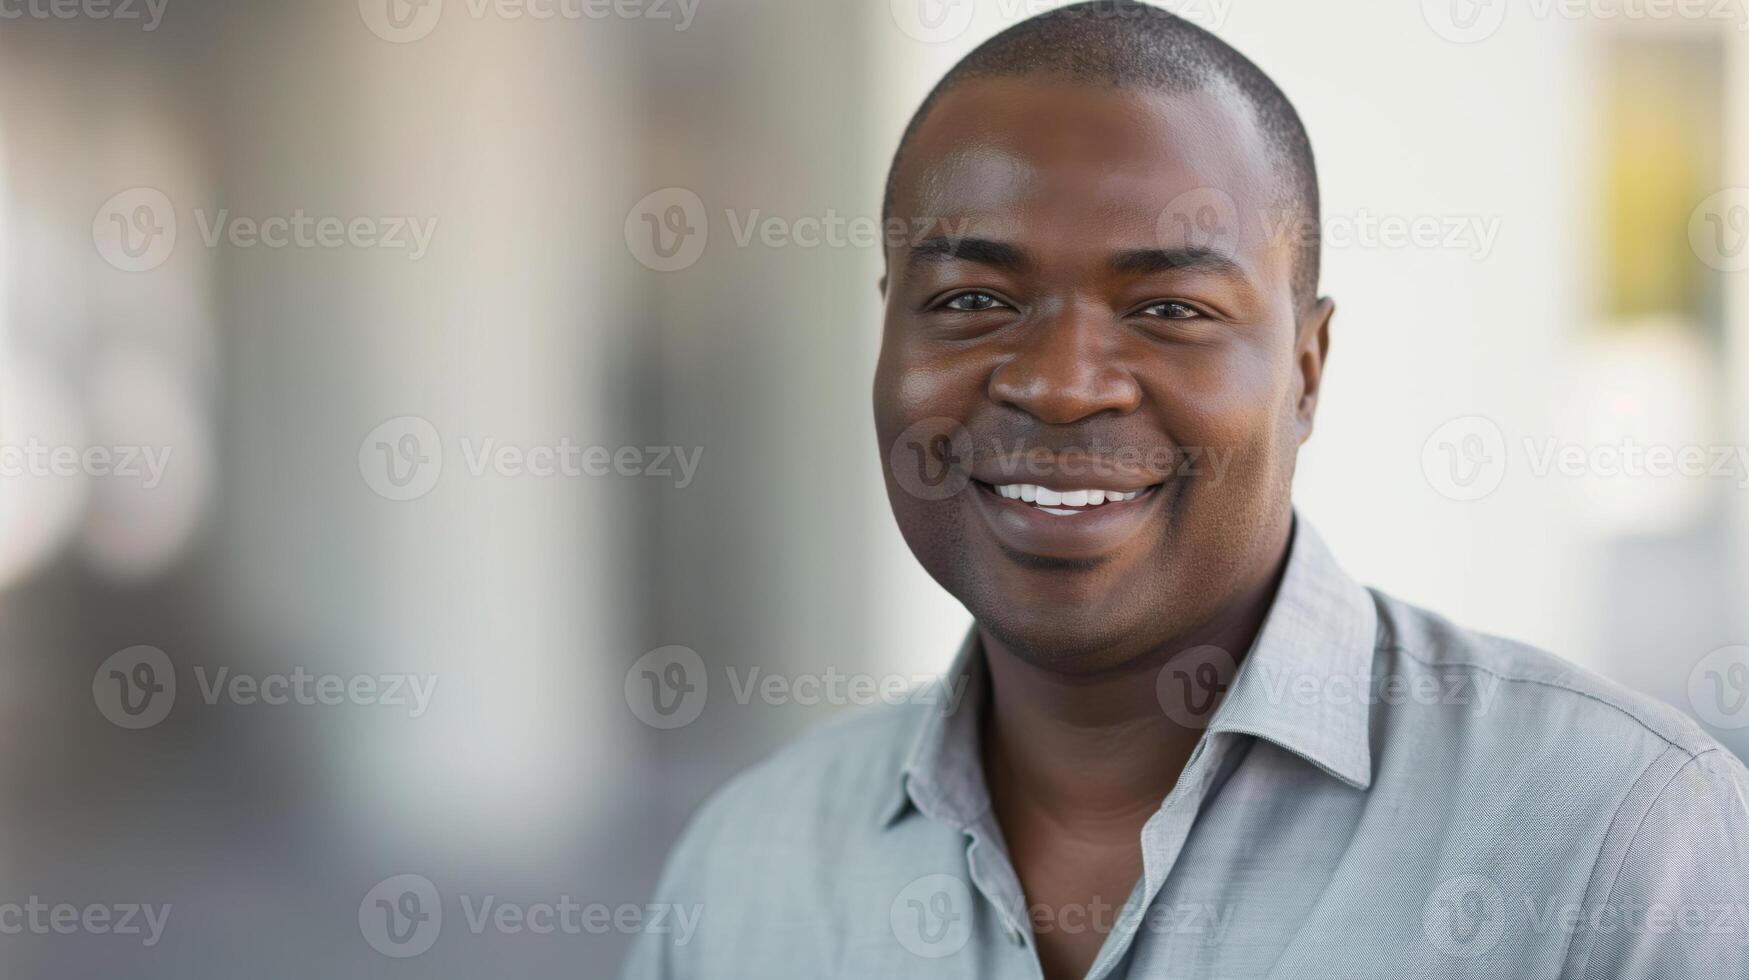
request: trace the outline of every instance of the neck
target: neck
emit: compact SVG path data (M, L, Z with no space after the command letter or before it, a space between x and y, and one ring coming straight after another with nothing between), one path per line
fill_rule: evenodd
M1045 668L1012 653L987 631L979 630L989 670L991 698L983 739L986 776L999 818L1019 807L1057 823L1127 833L1138 829L1171 791L1203 732L1169 718L1158 700L1156 680L1163 665L1178 652L1206 644L1241 653L1250 649L1263 624L1284 568L1287 543L1284 538L1267 573L1235 597L1211 621L1113 669L1093 675L1068 675Z

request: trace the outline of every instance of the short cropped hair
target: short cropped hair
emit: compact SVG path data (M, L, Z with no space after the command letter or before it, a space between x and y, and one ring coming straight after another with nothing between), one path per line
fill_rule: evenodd
M1237 94L1250 107L1282 182L1279 203L1293 223L1283 226L1307 230L1297 235L1292 284L1297 305L1306 310L1316 298L1321 265L1320 202L1315 162L1308 134L1294 106L1262 69L1213 34L1161 8L1133 0L1092 0L1057 8L1007 28L963 58L932 89L906 127L888 173L882 209L883 225L892 217L897 176L909 142L936 103L959 84L975 79L1037 75L1061 77L1090 83L1184 93L1223 87Z

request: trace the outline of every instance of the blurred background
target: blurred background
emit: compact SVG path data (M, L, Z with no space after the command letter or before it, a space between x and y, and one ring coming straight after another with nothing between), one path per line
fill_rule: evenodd
M0 971L9 977L612 976L635 927L533 928L566 909L639 910L690 810L733 772L869 694L844 678L911 681L944 669L969 619L912 561L887 513L867 396L878 342L880 183L902 124L936 78L978 41L1054 3L1021 0L0 0L0 776ZM1273 75L1305 115L1323 171L1327 291L1340 303L1318 433L1302 456L1297 502L1355 576L1478 628L1534 642L1694 714L1739 754L1749 754L1749 25L1745 4L1521 4L1498 0L1179 0L1165 5L1229 40Z

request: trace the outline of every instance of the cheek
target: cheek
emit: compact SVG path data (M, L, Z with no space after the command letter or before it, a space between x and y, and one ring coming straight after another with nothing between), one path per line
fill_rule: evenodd
M877 424L883 435L889 437L920 420L939 417L950 418L963 423L969 421L985 391L986 369L979 358L961 352L952 355L931 351L926 345L894 339L890 330L880 356L875 379L875 408Z
M873 401L879 455L891 504L908 540L918 528L941 521L943 511L952 509L953 500L943 501L919 487L933 487L937 464L918 457L919 446L931 446L939 435L955 439L975 410L967 395L968 380L962 365L949 358L931 356L923 346L894 338L890 327L878 361L874 382ZM972 384L974 398L981 390ZM944 426L939 419L952 420Z
M1158 372L1150 385L1164 425L1174 442L1184 447L1243 450L1276 440L1291 379L1285 353L1246 345L1233 345L1222 349L1198 352L1193 356L1176 357Z

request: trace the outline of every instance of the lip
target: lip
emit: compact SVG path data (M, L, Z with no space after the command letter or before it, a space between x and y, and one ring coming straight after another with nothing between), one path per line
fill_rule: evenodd
M1161 477L1153 473L1102 462L1093 458L1082 460L1066 457L1037 458L1012 457L1004 459L980 460L969 472L973 480L990 485L1031 484L1059 491L1094 489L1121 492L1146 490L1162 483Z
M1068 560L1087 560L1108 556L1140 531L1155 515L1163 495L1161 484L1132 488L1146 491L1133 500L1106 503L1071 516L1053 515L1023 501L1001 497L989 483L974 479L976 507L1000 543L1017 552L1038 557Z

